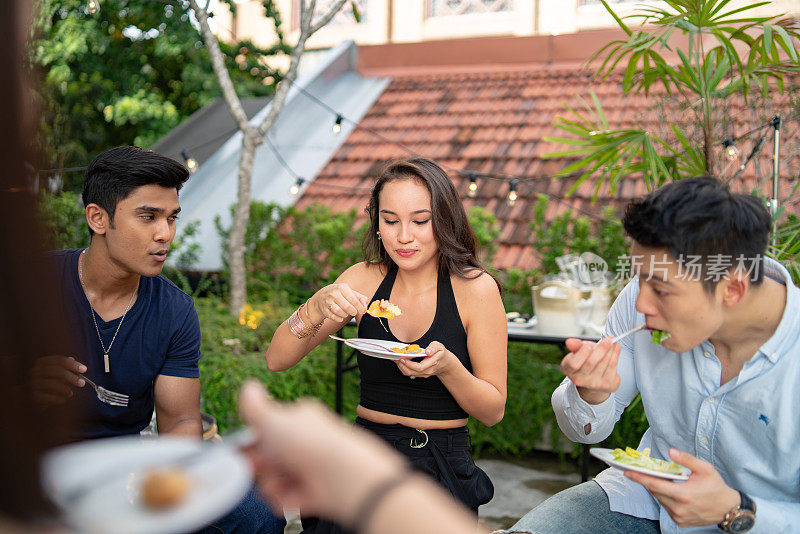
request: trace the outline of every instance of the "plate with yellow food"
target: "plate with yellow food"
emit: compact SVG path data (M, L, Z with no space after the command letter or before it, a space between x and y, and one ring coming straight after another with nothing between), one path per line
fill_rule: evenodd
M640 451L631 447L626 447L625 449L591 448L590 453L610 466L623 471L630 470L661 478L676 480L687 480L691 474L691 470L673 461L651 457L649 447Z
M231 511L244 497L251 485L252 473L249 462L235 447L224 444L205 445L194 439L165 436L145 441L137 435L76 443L55 449L45 457L42 478L45 491L62 512L65 522L77 531L90 533L165 534L194 531Z
M393 360L419 357L423 357L426 355L423 347L416 344L412 344L400 342L377 339L355 338L343 339L345 338L335 338L343 340L345 344L357 350L367 356Z

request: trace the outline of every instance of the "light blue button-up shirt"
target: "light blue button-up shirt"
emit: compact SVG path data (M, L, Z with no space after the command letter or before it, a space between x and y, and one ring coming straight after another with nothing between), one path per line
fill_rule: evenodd
M756 522L751 534L800 533L800 291L792 282L788 271L776 261L767 258L764 273L787 286L786 307L776 332L743 367L737 377L720 386L721 365L710 342L706 341L688 352L677 353L651 343L648 330L624 338L618 366L621 382L619 389L600 405L590 405L581 399L574 384L566 378L553 394L552 402L560 428L573 442L596 443L606 438L626 407L639 391L650 427L642 437L639 448L650 447L652 457L667 459L670 447L680 449L712 464L728 485L749 495L757 505ZM595 479L608 495L611 510L639 517L659 519L662 533L719 533L717 526L679 528L667 513L644 487L624 477L621 471L609 468ZM633 279L620 294L608 315L606 335L617 335L643 323L645 316L634 309L639 289L638 280ZM592 432L585 436L584 428L590 422Z

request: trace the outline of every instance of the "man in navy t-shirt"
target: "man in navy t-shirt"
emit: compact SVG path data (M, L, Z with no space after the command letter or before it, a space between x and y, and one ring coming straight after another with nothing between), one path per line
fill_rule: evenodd
M78 344L75 357L51 356L41 359L34 370L34 385L40 403L74 402L80 407L77 439L137 434L147 426L155 409L158 434L201 438L199 362L200 354L200 326L192 299L160 274L176 231L176 221L180 208L177 194L190 173L183 165L167 157L135 147L118 147L99 154L87 168L83 189L86 220L91 234L91 245L85 249L53 252L62 292L64 313ZM283 520L274 517L252 492L232 514L214 523L214 532L283 532ZM80 374L106 389L129 396L126 406L101 403Z

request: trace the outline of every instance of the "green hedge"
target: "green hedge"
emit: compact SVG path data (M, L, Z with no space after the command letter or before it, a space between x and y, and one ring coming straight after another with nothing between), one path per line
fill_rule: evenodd
M237 319L228 315L226 305L221 299L196 299L203 334L201 368L203 410L215 416L222 433L240 425L236 407L237 389L248 377L255 377L263 382L275 398L289 400L305 397L317 398L333 409L335 396L334 386L335 342L324 342L290 370L273 374L266 367L264 351L278 325L293 311L292 307L263 304L256 307L266 313L260 325L255 331L241 326ZM487 453L521 456L543 447L550 448L558 440L565 441L556 425L550 402L551 393L563 378L558 364L562 355L556 346L514 342L509 344L508 400L504 420L491 428L471 419L472 442L476 454ZM610 445L629 445L637 443L647 425L638 403L623 418L609 441ZM358 402L358 370L345 373L343 383L343 416L352 422Z

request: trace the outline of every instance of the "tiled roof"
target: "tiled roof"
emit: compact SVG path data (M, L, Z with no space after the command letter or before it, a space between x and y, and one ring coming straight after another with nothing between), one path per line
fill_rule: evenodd
M592 202L597 182L587 181L572 195L567 195L576 178L552 178L568 163L567 159L542 159L546 154L568 147L543 140L547 136L564 136L552 124L556 116L565 114L564 105L580 107L579 97L590 99L590 89L597 93L612 128L646 124L660 132L666 131L669 125L654 107L658 96L622 96L621 77L612 75L606 81L593 81L589 73L578 66L551 64L482 69L471 67L413 72L400 70L354 131L296 202L300 209L314 202L330 205L335 211L355 209L362 213L376 174L386 159L417 154L434 159L448 171L467 207L482 206L493 211L502 226L494 266L503 270L513 266L529 269L539 264L530 228L537 191L561 200L553 200L547 213L547 220L570 208L598 215L606 205L619 210L630 200L646 192L640 177L624 178L612 194L605 185L599 189L597 202ZM468 170L500 177L518 177L525 180L518 188L519 197L514 206L507 204L508 181L480 180L477 198L467 198L469 179L455 171ZM747 130L757 124L739 104L730 108L732 123L727 126L726 135ZM797 176L789 176L789 166L796 172L799 165L784 166L781 198L789 197ZM752 163L735 184L735 188L749 192L755 187ZM770 169L771 141L767 140L758 160L763 169ZM788 108L788 97L778 96L776 103ZM761 184L763 193L768 193L770 184Z

